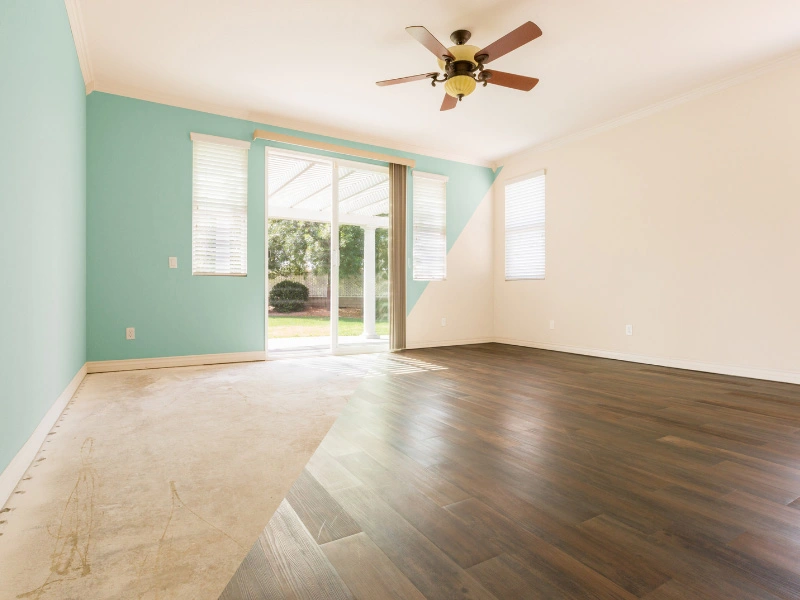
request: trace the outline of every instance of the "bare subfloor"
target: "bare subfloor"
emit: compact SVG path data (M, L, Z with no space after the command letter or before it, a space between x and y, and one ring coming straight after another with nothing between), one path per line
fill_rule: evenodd
M359 357L335 357L232 365L165 369L88 375L0 516L0 599L188 599L217 598L363 377L389 371L395 359L382 355Z

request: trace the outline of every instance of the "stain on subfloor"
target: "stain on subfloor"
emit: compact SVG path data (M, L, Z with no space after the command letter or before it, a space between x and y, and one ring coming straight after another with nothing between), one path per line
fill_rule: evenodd
M66 581L88 576L91 572L90 553L94 523L94 514L96 479L97 475L93 463L94 439L90 437L85 439L81 449L81 457L82 465L78 473L77 480L66 503L56 532L48 531L55 541L51 556L50 572L44 583L37 588L18 595L17 598L30 598L40 600L49 589Z

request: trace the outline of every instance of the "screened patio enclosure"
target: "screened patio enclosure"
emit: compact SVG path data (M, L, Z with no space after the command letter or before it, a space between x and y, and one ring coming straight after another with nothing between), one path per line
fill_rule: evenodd
M268 276L270 293L279 282L289 280L304 284L310 297L301 311L277 313L270 305L267 336L269 349L308 347L368 346L378 349L388 347L388 292L389 171L385 166L334 159L303 153L269 149L266 156L268 240L269 247ZM328 323L321 322L328 314Z

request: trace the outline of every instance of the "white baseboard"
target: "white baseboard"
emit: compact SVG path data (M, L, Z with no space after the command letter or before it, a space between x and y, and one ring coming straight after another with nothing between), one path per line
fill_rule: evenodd
M245 352L179 356L152 358L99 361L92 361L87 363L88 373L94 373L176 367L194 366L243 362L266 361L266 351L252 351Z
M783 371L723 364L662 357L647 356L600 349L514 339L510 338L495 338L495 342L500 343L568 353L585 355L645 364L734 376L788 383L800 384L800 372Z
M453 346L474 344L489 343L496 341L495 338L489 337L484 338L464 339L429 341L415 341L407 342L406 347L408 349L417 349L437 347Z
M47 412L35 430L7 467L0 474L0 508L6 503L29 467L65 408L74 395L87 373L87 365L84 364Z

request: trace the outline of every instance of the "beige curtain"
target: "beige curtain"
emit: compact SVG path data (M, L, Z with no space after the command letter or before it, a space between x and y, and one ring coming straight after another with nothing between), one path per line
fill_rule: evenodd
M390 309L390 346L393 351L406 348L406 223L407 211L406 207L407 191L407 166L397 164L390 164L390 263L389 267L390 287L389 301Z

